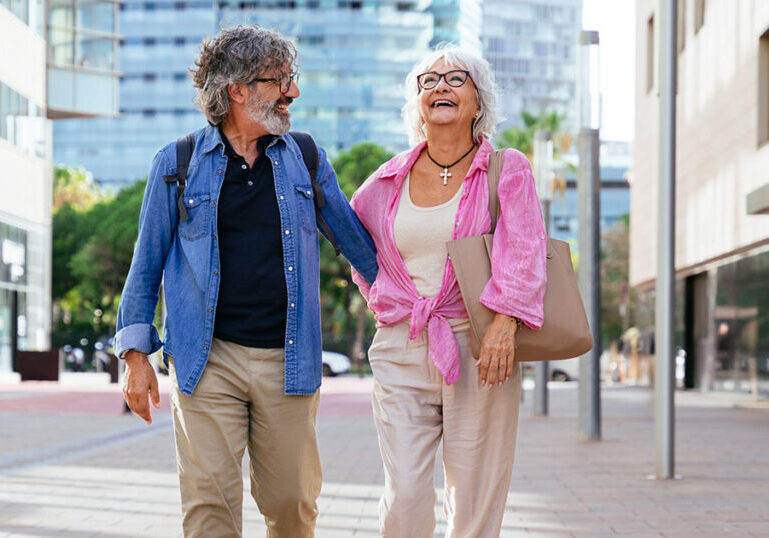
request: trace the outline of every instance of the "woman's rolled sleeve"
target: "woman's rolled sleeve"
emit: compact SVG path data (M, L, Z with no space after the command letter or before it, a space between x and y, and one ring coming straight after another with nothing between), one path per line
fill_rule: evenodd
M506 150L503 169L498 187L500 214L493 240L492 275L479 300L493 311L518 318L530 328L540 329L544 320L543 303L546 285L546 238L541 210L530 165L525 156L514 150Z

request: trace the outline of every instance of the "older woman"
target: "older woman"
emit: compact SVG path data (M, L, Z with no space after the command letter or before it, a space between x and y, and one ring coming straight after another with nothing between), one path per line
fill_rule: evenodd
M545 282L545 238L542 216L529 163L520 152L506 149L498 190L501 212L493 241L492 276L480 300L497 315L483 339L480 360L472 358L468 320L445 243L456 238L487 233L491 226L488 204L487 164L493 149L488 140L497 122L495 87L488 63L474 54L452 46L436 50L417 64L407 79L407 101L403 113L414 147L384 164L353 196L353 207L376 243L380 272L371 288L358 275L354 276L376 317L378 330L368 353L375 379L373 403L385 473L385 491L380 502L380 523L383 537L432 538L435 527L433 473L436 451L442 439L445 477L444 509L448 522L448 536L481 538L499 536L513 464L520 396L520 367L515 361L515 333L521 323L537 330L542 325Z

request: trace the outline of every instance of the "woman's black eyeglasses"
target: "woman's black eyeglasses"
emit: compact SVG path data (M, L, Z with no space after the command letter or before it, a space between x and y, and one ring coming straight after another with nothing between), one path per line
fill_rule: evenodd
M441 78L444 78L448 85L454 87L459 87L463 85L470 76L469 71L463 70L453 70L446 73L429 72L423 73L417 76L417 81L420 88L426 90L432 89L438 85Z
M292 82L298 82L299 78L299 72L293 72L280 78L257 78L253 79L253 82L275 82L279 84L281 94L285 94L289 92Z

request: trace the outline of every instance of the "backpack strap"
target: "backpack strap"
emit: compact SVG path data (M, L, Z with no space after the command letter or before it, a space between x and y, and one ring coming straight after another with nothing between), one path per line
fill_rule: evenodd
M176 166L177 170L176 174L162 176L165 183L177 183L178 206L179 216L182 221L187 221L189 219L184 202L184 193L189 165L195 146L194 133L190 133L180 138L176 141Z
M498 187L504 160L504 150L496 150L489 156L488 170L487 174L489 190L489 212L491 219L491 228L490 233L494 233L498 219L499 208Z
M320 209L325 206L325 196L320 185L316 180L319 161L319 156L317 147L312 137L308 133L300 132L289 132L290 135L298 145L302 154L304 163L309 173L314 195L313 199L315 208L316 222L321 231L332 245L335 251L336 255L340 255L340 248L335 238L334 234L321 214Z

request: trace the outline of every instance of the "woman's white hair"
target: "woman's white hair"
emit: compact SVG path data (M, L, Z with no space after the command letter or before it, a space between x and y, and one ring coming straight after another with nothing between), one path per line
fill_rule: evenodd
M444 43L437 46L435 50L419 61L407 76L405 83L405 92L406 102L402 109L402 113L411 144L415 145L425 140L427 136L425 123L419 111L419 101L420 89L417 82L417 76L427 71L437 61L442 60L447 64L469 71L476 88L479 109L479 113L472 126L472 136L475 143L480 143L480 136L490 138L493 134L497 125L502 119L499 114L497 103L498 99L497 88L492 71L487 61L475 53L452 44Z

